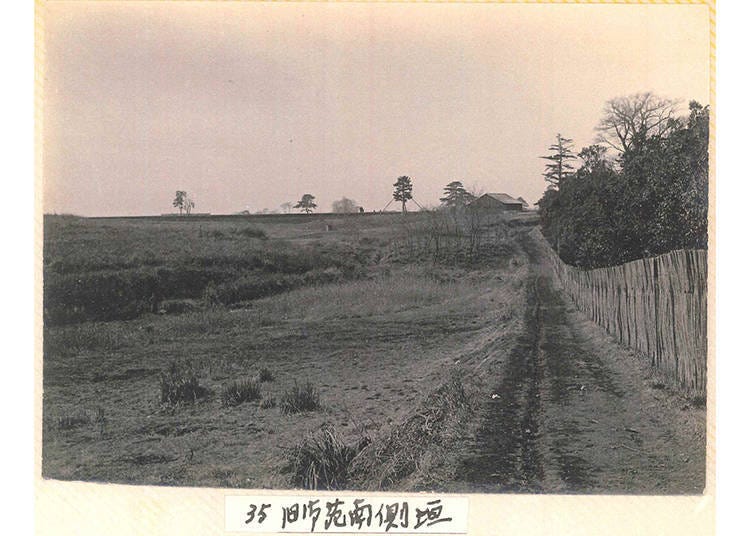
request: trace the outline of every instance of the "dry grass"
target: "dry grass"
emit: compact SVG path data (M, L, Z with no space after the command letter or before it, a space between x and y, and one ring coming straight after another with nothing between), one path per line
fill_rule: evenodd
M365 317L390 314L430 306L452 300L464 298L477 289L471 284L460 281L441 282L427 274L424 270L412 269L404 269L370 279L316 287L303 288L286 293L273 299L261 300L257 302L256 309L264 318L283 319L293 318L322 320L349 317Z
M311 382L307 382L300 387L295 381L294 387L285 392L281 400L281 409L283 414L291 414L310 411L314 411L320 409L320 395L318 390L313 386Z
M271 409L277 406L276 400L274 397L270 397L263 400L260 405L261 409Z
M444 442L450 431L449 421L466 419L471 414L471 407L461 379L455 377L433 392L423 401L418 410L392 429L388 435L367 447L355 461L350 470L350 475L357 488L383 490L395 488L405 479L420 469L419 464L425 452Z
M222 405L225 407L236 406L246 402L258 400L262 399L260 383L252 380L237 380L223 387L221 395Z
M305 438L287 453L288 463L285 470L291 472L291 486L307 489L323 489L330 490L343 489L346 484L350 464L358 452L370 442L369 438L362 438L355 447L347 445L339 433L333 427L325 426L322 430Z
M275 379L275 375L268 367L264 367L259 370L258 376L258 381L262 383L265 382L273 382Z
M43 440L43 475L50 478L146 484L288 488L290 475L281 473L279 462L291 447L329 422L343 444L356 450L362 433L352 423L363 423L371 437L390 437L394 423L408 422L425 396L444 382L456 362L481 351L488 336L506 328L499 314L515 314L523 269L443 267L431 265L394 265L385 259L372 265L371 278L303 288L256 301L241 309L205 309L175 315L146 315L129 321L87 322L74 326L45 326L44 415L76 415L70 409L93 403L106 410L108 434L97 433L93 423L60 430L54 417L48 421ZM297 226L279 222L263 226L269 237L268 246L280 237L309 245L318 240L349 242L354 250L346 255L360 256L358 241L334 223L335 233L318 229L320 221L305 220ZM262 384L262 398L230 410L222 406L221 392L235 378L249 378ZM156 245L178 233L216 242L209 248L232 247L232 239L202 236L185 227L202 223L164 223L176 227L162 236L153 231L141 246ZM365 217L357 231L375 256L393 230L371 226ZM88 220L78 230L90 244L106 235L99 221L92 236L86 236ZM105 245L107 258L117 259L120 246ZM132 224L118 222L115 240L132 236L119 233ZM258 240L243 237L251 248L265 247ZM162 368L172 361L179 363L174 374ZM137 222L132 228L139 237L146 226ZM165 403L158 394L164 379ZM356 485L348 472L345 487ZM227 237L243 236L223 228ZM370 222L389 222L373 216ZM323 401L326 411L315 411ZM192 368L183 363L189 355ZM263 370L272 371L272 382Z
M173 406L184 403L193 403L207 395L207 390L199 384L198 376L190 363L186 362L180 363L176 362L172 362L167 371L162 372L160 379L160 403Z

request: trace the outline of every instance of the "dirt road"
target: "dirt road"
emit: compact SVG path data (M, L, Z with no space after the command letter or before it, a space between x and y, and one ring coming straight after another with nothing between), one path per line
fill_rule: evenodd
M547 255L534 232L520 238L531 264L524 332L515 348L498 366L499 382L485 395L475 437L466 448L458 473L463 486L474 491L536 493L587 493L700 494L705 486L705 407L702 402L689 400L653 375L645 361L617 344L600 329L577 312L557 284Z

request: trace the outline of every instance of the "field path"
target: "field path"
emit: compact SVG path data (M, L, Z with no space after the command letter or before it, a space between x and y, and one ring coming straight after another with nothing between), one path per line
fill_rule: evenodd
M531 268L527 290L524 334L502 364L500 378L482 402L477 432L461 459L458 473L461 486L474 491L536 493L648 493L668 494L701 493L704 487L705 461L705 407L699 402L693 403L652 376L647 363L616 343L574 309L571 302L558 286L547 254L534 233L520 236L523 249L529 257Z

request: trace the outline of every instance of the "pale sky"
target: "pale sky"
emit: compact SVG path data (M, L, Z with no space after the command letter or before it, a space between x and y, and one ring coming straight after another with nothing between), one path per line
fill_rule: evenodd
M444 186L455 179L486 192L503 192L535 202L545 190L543 156L558 132L574 140L576 150L594 142L596 125L606 100L648 90L665 97L709 103L709 14L706 6L669 5L395 4L104 2L48 2L46 11L43 122L44 211L85 215L144 215L171 212L175 190L186 190L196 199L196 212L226 213L272 209L311 192L323 212L343 196L354 199L368 211L383 209L398 175L412 176L416 202L436 206Z

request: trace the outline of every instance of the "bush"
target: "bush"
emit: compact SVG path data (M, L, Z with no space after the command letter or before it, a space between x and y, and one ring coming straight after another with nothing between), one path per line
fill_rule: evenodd
M236 406L248 401L259 400L261 397L260 383L249 380L239 380L226 385L223 389L221 394L222 404L225 407Z
M286 470L292 473L291 480L293 486L308 489L341 489L345 486L350 463L356 455L369 441L364 439L356 448L346 445L338 433L333 428L325 426L319 433L307 437L296 446L288 451L288 463Z
M291 414L308 411L313 411L320 408L320 400L319 393L310 382L305 383L301 388L295 381L294 387L290 390L286 391L283 396L281 402L281 409L284 414Z
M162 404L175 405L182 403L193 403L207 394L207 389L199 385L199 381L197 375L190 364L180 364L172 362L168 370L161 373L160 381L161 401Z

